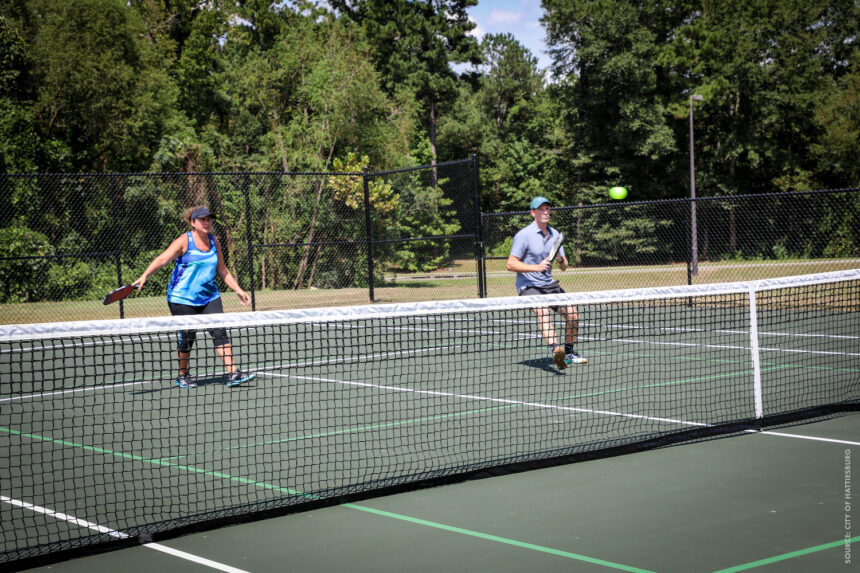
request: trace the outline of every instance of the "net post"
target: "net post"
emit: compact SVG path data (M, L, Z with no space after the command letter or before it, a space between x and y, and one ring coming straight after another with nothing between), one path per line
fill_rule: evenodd
M763 418L763 405L761 381L760 356L759 342L757 322L756 293L757 282L750 285L749 290L750 347L751 353L753 372L753 381L756 420Z

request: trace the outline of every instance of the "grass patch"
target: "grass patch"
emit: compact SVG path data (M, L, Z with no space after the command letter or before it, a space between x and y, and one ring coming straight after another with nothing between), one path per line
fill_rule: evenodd
M393 303L474 298L478 296L475 259L461 259L433 272L387 274L385 285L375 286L374 303ZM675 265L590 268L571 268L564 272L556 270L554 275L567 292L584 292L687 284L687 268L685 264ZM750 261L740 262L701 262L693 284L743 281L858 268L860 260L802 260L773 262ZM85 301L39 302L0 305L0 324L10 324L115 319L120 317L118 303L107 306L102 305L101 300ZM256 310L270 310L370 304L368 288L312 289L299 290L257 291L255 295ZM489 297L515 296L514 274L505 270L505 260L487 260L487 284ZM133 296L124 302L124 315L128 318L163 316L169 314L164 296ZM225 312L248 311L251 307L243 307L233 292L223 292Z

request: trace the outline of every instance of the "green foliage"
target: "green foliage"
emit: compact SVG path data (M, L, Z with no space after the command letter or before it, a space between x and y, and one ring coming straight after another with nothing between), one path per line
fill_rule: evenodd
M331 160L345 149L359 150L384 166L391 157L385 153L402 154L407 142L398 133L409 133L408 123L412 121L411 115L402 113L381 90L379 77L369 60L370 50L359 30L337 21L326 20L318 24L308 19L299 19L281 34L271 48L265 51L253 46L233 66L231 86L236 98L256 117L255 126L264 129L261 151L267 156L265 169L276 168L285 171L331 169Z
M453 213L450 209L453 200L445 198L443 192L444 180L439 180L437 186L421 185L414 177L398 187L401 209L393 220L397 233L402 237L430 237L451 235L460 230L460 225L453 217ZM411 271L425 271L434 270L450 259L451 252L448 241L435 239L423 241L414 241L399 243L393 254L391 261L393 268Z
M28 47L16 25L9 19L0 14L0 97L20 96L24 94L27 88L25 81L31 66Z
M48 291L50 264L46 259L28 258L55 254L46 236L18 224L0 229L0 257L14 257L18 259L6 261L0 267L0 302L7 303L41 301Z
M43 301L80 300L97 300L117 286L117 276L116 263L110 259L80 258L73 255L83 251L86 240L72 230L55 247L44 234L34 231L18 222L0 230L0 257L14 257L0 265L0 304ZM149 257L142 267L138 264L136 268L143 269L157 253L144 255ZM127 266L123 268L126 277L132 276L133 270Z
M73 168L79 170L103 169L126 170L144 166L149 143L168 113L173 92L164 72L150 56L149 45L142 41L143 27L137 13L119 0L82 0L78 2L53 2L46 0L32 2L32 7L38 14L31 47L34 65L33 76L38 85L32 105L39 130L44 138L60 140L71 147Z
M583 259L588 259L589 264L632 263L647 260L659 261L667 258L671 245L661 239L661 231L671 228L673 221L666 219L657 219L645 216L631 208L625 208L621 212L600 210L587 210L582 212L574 233L575 243Z
M37 172L40 166L42 146L32 114L26 107L19 105L13 98L0 97L0 172L17 173Z
M851 72L838 80L834 89L825 91L816 107L815 122L820 129L817 142L812 146L812 150L822 169L826 169L835 184L841 183L853 186L860 186L860 164L857 160L860 155L860 63L860 50L855 50L852 59L854 66Z
M183 43L176 69L177 83L180 89L179 106L195 125L201 128L207 124L215 114L227 112L226 98L221 89L221 83L225 77L225 64L218 41L227 31L226 14L220 10L204 9L188 24L189 32Z
M456 76L450 67L451 63L468 62L477 63L479 59L477 41L467 33L476 27L468 18L466 9L477 4L477 0L335 0L329 3L348 19L362 25L368 39L375 48L372 55L376 68L380 71L387 93L394 94L404 85L414 92L423 105L427 131L435 160L438 105L456 98L458 89Z
M494 245L488 250L487 255L493 257L501 257L506 258L510 255L513 244L513 234L508 233L504 240L500 243Z
M211 0L17 0L0 5L0 171L6 173L112 171L349 171L394 169L479 154L483 211L520 211L538 193L565 205L603 203L607 186L622 183L641 201L689 194L689 95L705 97L694 105L697 193L701 196L860 185L860 105L858 101L860 6L857 2L812 2L685 0L636 4L621 0L544 0L544 24L551 49L553 81L548 81L533 55L509 34L487 34L479 45L466 12L476 0L338 0L327 3ZM252 270L235 236L245 232L243 182L240 178L159 180L128 176L125 195L116 201L108 189L66 177L56 184L16 179L0 196L0 225L20 249L19 234L32 233L61 249L101 248L110 238L113 208L122 213L124 240L135 248L134 260L123 261L123 274L134 275L178 233L179 212L189 202L206 201L224 215L223 242L236 273ZM361 236L364 228L362 177L345 176L304 182L276 177L249 182L254 236L270 244L296 244ZM442 181L409 173L370 179L373 234L379 240L376 267L429 271L452 258L447 241L393 242L405 237L449 235L460 231ZM368 284L366 253L356 244L339 249L272 248L255 258L254 276L273 289ZM760 239L743 257L858 256L857 208L838 213L809 213L792 235L777 233L778 221L762 221ZM583 256L602 264L639 253L660 257L665 225L632 215L622 223L584 217ZM53 284L68 296L88 296L116 282L115 263L60 258L33 269L42 285ZM33 300L55 295L14 285L2 296ZM712 248L714 258L733 255L731 238ZM471 63L471 71L458 76L451 63ZM506 257L508 245L490 245L493 254ZM36 237L33 248L51 250Z
M706 98L695 106L699 193L703 195L857 185L856 51L860 14L858 3L792 3L758 0L740 6L712 0L675 0L669 3L639 4L621 1L546 0L544 23L553 59L554 82L547 85L534 57L509 34L485 34L479 46L466 12L476 0L337 0L322 8L309 2L154 0L16 0L0 12L0 158L4 171L255 170L327 170L333 158L356 152L381 169L413 164L423 142L428 142L431 161L480 154L484 208L510 209L537 190L575 204L583 187L618 180L637 188L642 199L682 196L687 192L688 95L695 92ZM476 67L458 78L450 64L469 63Z
M368 202L375 215L385 220L398 211L399 204L398 198L394 194L390 184L384 180L374 178L368 182ZM364 209L364 179L356 177L333 176L328 179L328 183L334 191L335 200L342 201L350 208L355 210ZM365 156L359 158L356 154L349 152L345 159L335 158L333 162L334 170L338 172L356 173L361 171L369 166L369 158Z
M86 262L79 260L72 260L64 264L51 266L46 287L48 293L62 293L58 300L76 300L87 294L92 283L92 273L90 265Z
M856 238L852 232L850 227L846 225L838 228L830 237L830 239L824 249L823 254L824 258L843 258L860 256L860 244L856 243Z
M450 208L453 202L444 196L445 179L439 179L435 186L422 183L419 172L404 172L390 177L382 176L370 177L368 181L368 201L370 206L371 232L374 240L433 237L452 235L461 229ZM428 239L375 246L375 258L383 266L401 270L416 271L434 270L450 258L450 246L446 240ZM364 213L364 179L360 177L333 176L328 178L328 185L334 190L334 199L350 210L357 222ZM355 173L367 166L368 158L349 153L343 160L335 158L334 165L338 171ZM359 235L365 231L357 228Z

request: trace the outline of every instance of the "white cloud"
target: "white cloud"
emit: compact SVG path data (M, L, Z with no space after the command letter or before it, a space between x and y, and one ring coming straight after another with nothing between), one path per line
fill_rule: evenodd
M480 40L481 40L487 32L469 15L468 19L471 23L475 24L475 28L468 32L468 34Z
M519 23L522 19L523 15L521 12L515 12L504 10L493 10L490 12L488 25L492 26L495 25L506 25Z

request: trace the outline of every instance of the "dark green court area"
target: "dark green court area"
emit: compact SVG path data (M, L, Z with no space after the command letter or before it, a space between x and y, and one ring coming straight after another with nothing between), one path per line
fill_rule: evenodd
M657 496L674 508L671 495L659 492L675 480L689 480L705 467L727 472L718 461L684 463L658 481L663 455L692 456L701 448L798 441L743 433L759 418L841 404L850 410L860 397L860 335L856 310L761 310L754 350L746 310L729 298L714 304L640 304L581 308L578 348L590 363L558 371L538 335L534 315L529 309L337 322L304 322L278 327L250 327L231 330L234 352L243 367L258 372L255 381L228 389L208 335L201 333L193 355L198 388L175 387L175 336L169 333L88 339L71 347L59 340L10 343L0 348L0 370L14 381L0 394L2 459L4 552L18 557L123 539L169 540L173 533L311 505L317 510L281 518L288 525L346 511L346 521L380 520L382 529L416 527L473 543L479 538L504 553L566 559L580 567L604 567L600 559L664 571L706 570L675 567L630 553L626 532L631 517L641 520ZM491 526L487 519L461 519L459 503L430 502L426 512L384 510L397 495L371 501L341 502L379 490L469 477L501 467L508 471L622 448L685 434L696 440L730 426L735 437L606 460L505 476L503 484L535 480L533 496L568 479L563 496L578 500L575 523L590 523L575 535L567 524L557 534L526 543L531 536L517 531L520 518ZM714 520L674 509L678 556L699 523ZM408 500L483 487L495 492L495 478L402 495ZM590 468L623 466L651 458L610 478L589 476ZM642 522L634 537L658 540L655 528ZM715 550L698 549L702 561L719 565ZM792 543L813 547L820 541L805 534ZM718 507L710 484L698 495ZM749 553L778 551L778 545L754 546ZM620 495L599 511L591 502ZM768 489L754 483L738 498ZM640 502L629 500L627 489L640 491ZM713 475L704 482L729 480Z
M357 572L574 571L630 571L683 572L748 571L779 573L818 571L854 571L860 537L852 526L852 564L846 564L844 486L847 451L857 457L860 416L856 413L779 429L779 434L742 435L397 494L180 537L160 544L181 554L170 555L146 545L70 561L32 570L66 573L102 571L213 571L220 570L267 572L294 571L304 573L348 570ZM199 559L210 559L215 565L200 564Z

